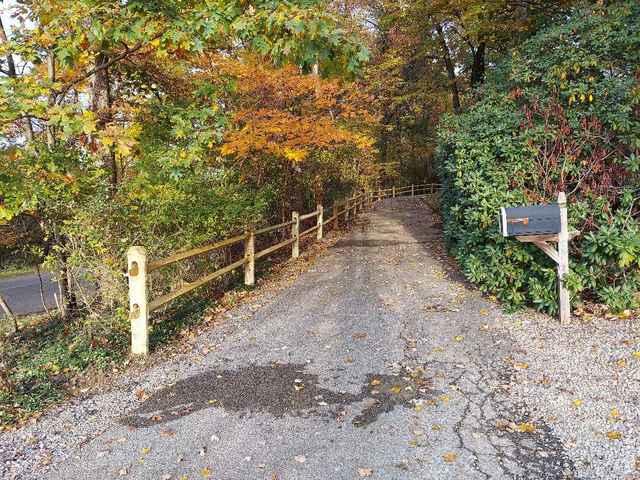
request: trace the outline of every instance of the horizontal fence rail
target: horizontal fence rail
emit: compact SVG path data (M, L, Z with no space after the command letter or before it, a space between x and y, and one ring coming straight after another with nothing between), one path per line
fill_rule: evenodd
M248 227L244 233L218 242L174 254L159 260L148 261L145 248L140 246L130 247L127 256L127 274L129 281L129 315L131 323L131 350L134 355L147 355L149 350L149 317L152 312L212 281L238 269L244 268L244 284L251 286L255 284L255 261L268 256L286 247L291 246L291 258L296 259L300 253L300 239L315 232L317 241L323 238L325 228L334 222L339 222L341 217L346 225L363 210L381 199L408 195L415 196L423 196L437 193L441 187L437 184L421 184L398 188L394 187L361 193L334 205L331 209L332 215L325 219L323 205L318 205L315 211L301 215L297 212L293 212L291 221L256 229ZM189 283L185 282L177 289L151 300L148 299L148 275L153 272L185 260L203 255L242 242L244 246L244 257L228 265ZM256 252L255 247L256 236L276 232L290 227L290 238ZM300 232L300 223L315 218L315 225Z

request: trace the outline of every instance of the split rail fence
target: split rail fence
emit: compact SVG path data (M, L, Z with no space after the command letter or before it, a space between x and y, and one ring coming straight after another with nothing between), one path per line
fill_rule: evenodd
M296 259L300 254L300 240L315 233L317 241L323 238L325 228L334 222L338 223L341 216L345 224L375 202L386 198L404 196L426 196L436 194L441 187L436 184L421 184L398 188L394 187L361 193L333 206L333 216L325 219L325 212L322 205L318 205L315 211L302 215L293 211L291 220L283 223L258 229L249 226L243 234L214 243L171 255L160 260L149 260L144 246L133 246L127 252L127 274L129 281L129 318L131 322L131 350L134 355L147 355L149 351L149 320L150 314L178 298L183 296L208 283L240 268L244 268L244 283L249 286L255 285L256 261L291 245L291 258ZM148 274L182 261L203 255L242 242L244 246L244 257L197 280L186 284L166 294L151 300L148 297ZM256 237L281 230L291 228L291 237L256 253ZM301 232L300 228L301 222L316 218L315 225Z

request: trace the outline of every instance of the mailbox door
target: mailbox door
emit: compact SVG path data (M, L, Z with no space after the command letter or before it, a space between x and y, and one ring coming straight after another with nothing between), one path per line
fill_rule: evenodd
M506 208L501 209L501 229L504 236L545 235L560 233L560 207L556 204L546 205L529 206Z

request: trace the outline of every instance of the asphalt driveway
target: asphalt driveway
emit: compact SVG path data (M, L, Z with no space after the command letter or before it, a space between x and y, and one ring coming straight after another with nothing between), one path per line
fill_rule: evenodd
M200 336L188 353L156 365L141 377L125 381L111 391L81 399L55 411L36 426L0 438L0 457L6 478L95 479L260 479L277 480L378 478L383 479L502 479L621 478L633 468L634 441L613 444L591 438L583 445L572 443L576 422L573 410L557 407L537 390L554 387L549 358L543 367L551 380L539 386L525 375L541 375L525 348L528 341L509 332L515 320L460 280L446 260L433 215L419 200L400 199L385 202L360 220L351 233L339 241L290 287L261 297L232 311L224 323ZM543 414L545 406L554 407L556 416Z

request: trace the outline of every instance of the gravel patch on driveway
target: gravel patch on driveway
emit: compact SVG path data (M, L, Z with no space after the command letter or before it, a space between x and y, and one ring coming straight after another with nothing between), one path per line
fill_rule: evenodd
M406 198L385 201L366 216L290 287L254 298L251 302L227 313L227 321L202 333L187 353L164 361L110 391L75 401L50 413L34 425L0 436L0 477L10 479L93 479L124 478L147 479L346 479L369 478L402 479L450 478L471 479L631 479L638 474L638 363L638 332L633 323L594 322L561 328L555 321L529 311L510 316L461 280L445 254L436 220L421 200Z
M577 322L566 328L545 316L532 314L501 319L501 325L513 338L520 354L514 357L514 362L526 362L527 368L519 369L512 395L526 400L533 415L553 428L583 479L640 479L640 333L638 320L617 321L598 319L585 323Z

